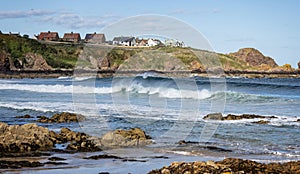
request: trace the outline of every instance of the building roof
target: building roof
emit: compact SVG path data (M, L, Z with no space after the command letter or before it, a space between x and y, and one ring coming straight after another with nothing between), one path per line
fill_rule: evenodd
M72 33L65 33L63 37L63 39L75 39L80 40L81 38L79 33L75 33L71 32Z
M120 42L126 42L131 41L135 39L134 37L126 37L120 36L122 37L114 37L113 41Z
M101 41L105 42L105 35L104 34L100 34L94 33L92 34L86 34L85 39L86 41L90 40L97 41Z
M55 39L59 38L58 33L59 32L53 32L47 31L49 32L41 32L37 37L38 40L42 40L46 38L47 39L51 39L49 38Z

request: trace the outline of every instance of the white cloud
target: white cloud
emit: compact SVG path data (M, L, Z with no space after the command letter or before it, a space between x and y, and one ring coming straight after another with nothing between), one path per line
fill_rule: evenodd
M118 17L113 15L97 16L81 16L77 14L70 12L63 12L61 13L49 16L47 16L41 19L39 19L39 22L48 23L55 25L58 25L66 27L71 29L88 28L101 28L110 23L118 18Z
M37 16L41 16L50 15L55 13L54 11L44 10L37 10L31 9L33 10L23 11L8 11L0 12L0 19L13 18L23 18Z

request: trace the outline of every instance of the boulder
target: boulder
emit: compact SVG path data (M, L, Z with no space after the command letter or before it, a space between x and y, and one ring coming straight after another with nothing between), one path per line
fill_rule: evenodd
M300 119L299 119L295 122L300 122Z
M55 114L50 118L49 118L45 116L39 116L37 122L46 123L55 123L53 122L57 123L72 122L77 122L84 121L85 119L85 117L83 115L79 114L70 113L66 112L61 112L63 113Z
M96 142L97 137L93 137L86 134L78 132L74 132L67 128L62 128L59 134L49 130L46 128L39 126L35 124L25 124L21 126L19 125L12 125L10 126L5 123L0 122L0 156L10 156L10 153L23 153L30 152L47 150L51 150L54 146L54 144L58 144L65 143L69 142L67 150L88 152L101 151L100 146Z
M25 124L21 126L19 125L13 125L9 126L5 123L0 122L0 152L4 153L7 152L11 152L20 153L39 150L48 150L52 148L54 144L53 143L50 136L50 131L46 128L39 126L35 124Z
M298 70L300 70L300 60L297 65L298 65Z
M101 143L102 145L107 147L118 146L124 147L137 146L144 146L152 143L151 137L145 134L145 132L139 128L131 128L133 129L125 130L119 130L111 131L105 134L101 139Z
M206 115L203 119L208 120L223 120L223 117L221 113L214 113Z

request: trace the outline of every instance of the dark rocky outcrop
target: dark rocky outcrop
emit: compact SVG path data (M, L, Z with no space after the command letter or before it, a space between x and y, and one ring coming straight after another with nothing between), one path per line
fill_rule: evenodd
M151 137L145 134L145 132L139 128L131 128L133 129L125 130L119 130L111 131L102 136L101 143L102 145L107 147L116 146L126 147L131 146L142 146L147 145L152 143Z
M232 56L240 59L246 62L251 66L257 67L265 65L269 66L270 68L274 68L278 66L276 62L272 58L264 56L261 52L256 49L252 48L243 48L239 50L238 51L238 52L228 54L230 55L228 56Z
M227 116L223 117L221 113L212 113L214 114L209 114L203 117L203 119L208 120L233 120L250 119L254 119L258 118L263 119L271 119L276 118L278 117L272 116L263 116L252 114L244 114L240 115L228 114Z
M102 159L124 159L122 158L117 156L105 154L101 155L97 155L84 158L85 159L91 159L95 160Z
M166 166L160 169L153 170L148 173L151 174L179 174L186 173L184 174L203 173L216 173L229 174L252 173L258 173L256 174L263 173L288 173L295 174L300 172L300 161L297 162L277 163L264 164L249 160L245 160L232 158L227 158L222 161L216 162L212 161L202 162L173 162L170 166Z
M66 112L61 112L63 113L55 114L50 118L49 118L45 116L39 116L37 122L46 123L58 123L71 122L75 122L84 121L85 119L85 117L83 115L79 114L70 113Z
M28 114L24 114L26 115L19 116L15 116L15 118L34 118Z
M66 160L66 159L58 157L51 157L47 159L50 161L62 161Z
M271 121L262 120L258 120L260 121L253 122L251 123L260 124L269 124L270 122Z
M300 70L300 60L297 65L298 65L298 70Z
M14 169L26 167L39 167L44 165L44 164L37 161L33 162L27 161L14 161L0 160L0 169L5 169L12 168Z
M67 128L62 128L60 133L59 136L62 137L62 141L65 142L67 141L72 143L68 144L67 149L68 150L83 152L92 152L101 151L100 147L99 146L101 145L97 145L92 138L92 137L84 133L74 132Z
M295 122L300 122L300 119L299 119Z
M43 57L44 56L34 53L29 52L24 55L24 59L23 61L19 60L20 63L22 67L26 70L26 69L33 70L37 70L41 71L50 70L52 69L52 67L48 65L46 61Z
M12 64L12 60L10 54L6 53L4 50L0 50L0 71L4 72L9 71L14 68Z
M181 146L192 145L194 147L205 149L212 151L221 152L232 152L232 150L219 147L215 146L201 145L200 142L189 141L181 140L176 144L179 144Z

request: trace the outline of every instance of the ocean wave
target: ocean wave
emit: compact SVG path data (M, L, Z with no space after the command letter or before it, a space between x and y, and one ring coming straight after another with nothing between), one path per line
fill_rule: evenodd
M241 92L227 91L225 92L217 92L213 93L209 99L214 100L219 100L224 98L225 96L227 102L242 103L267 103L285 101L291 101L291 99L284 98L275 96L268 96L256 94L250 94Z
M104 87L98 88L85 86L65 85L45 85L27 84L0 84L0 90L14 90L27 91L43 93L83 93L87 94L92 93L104 94L108 93L112 93L112 89L109 87Z

